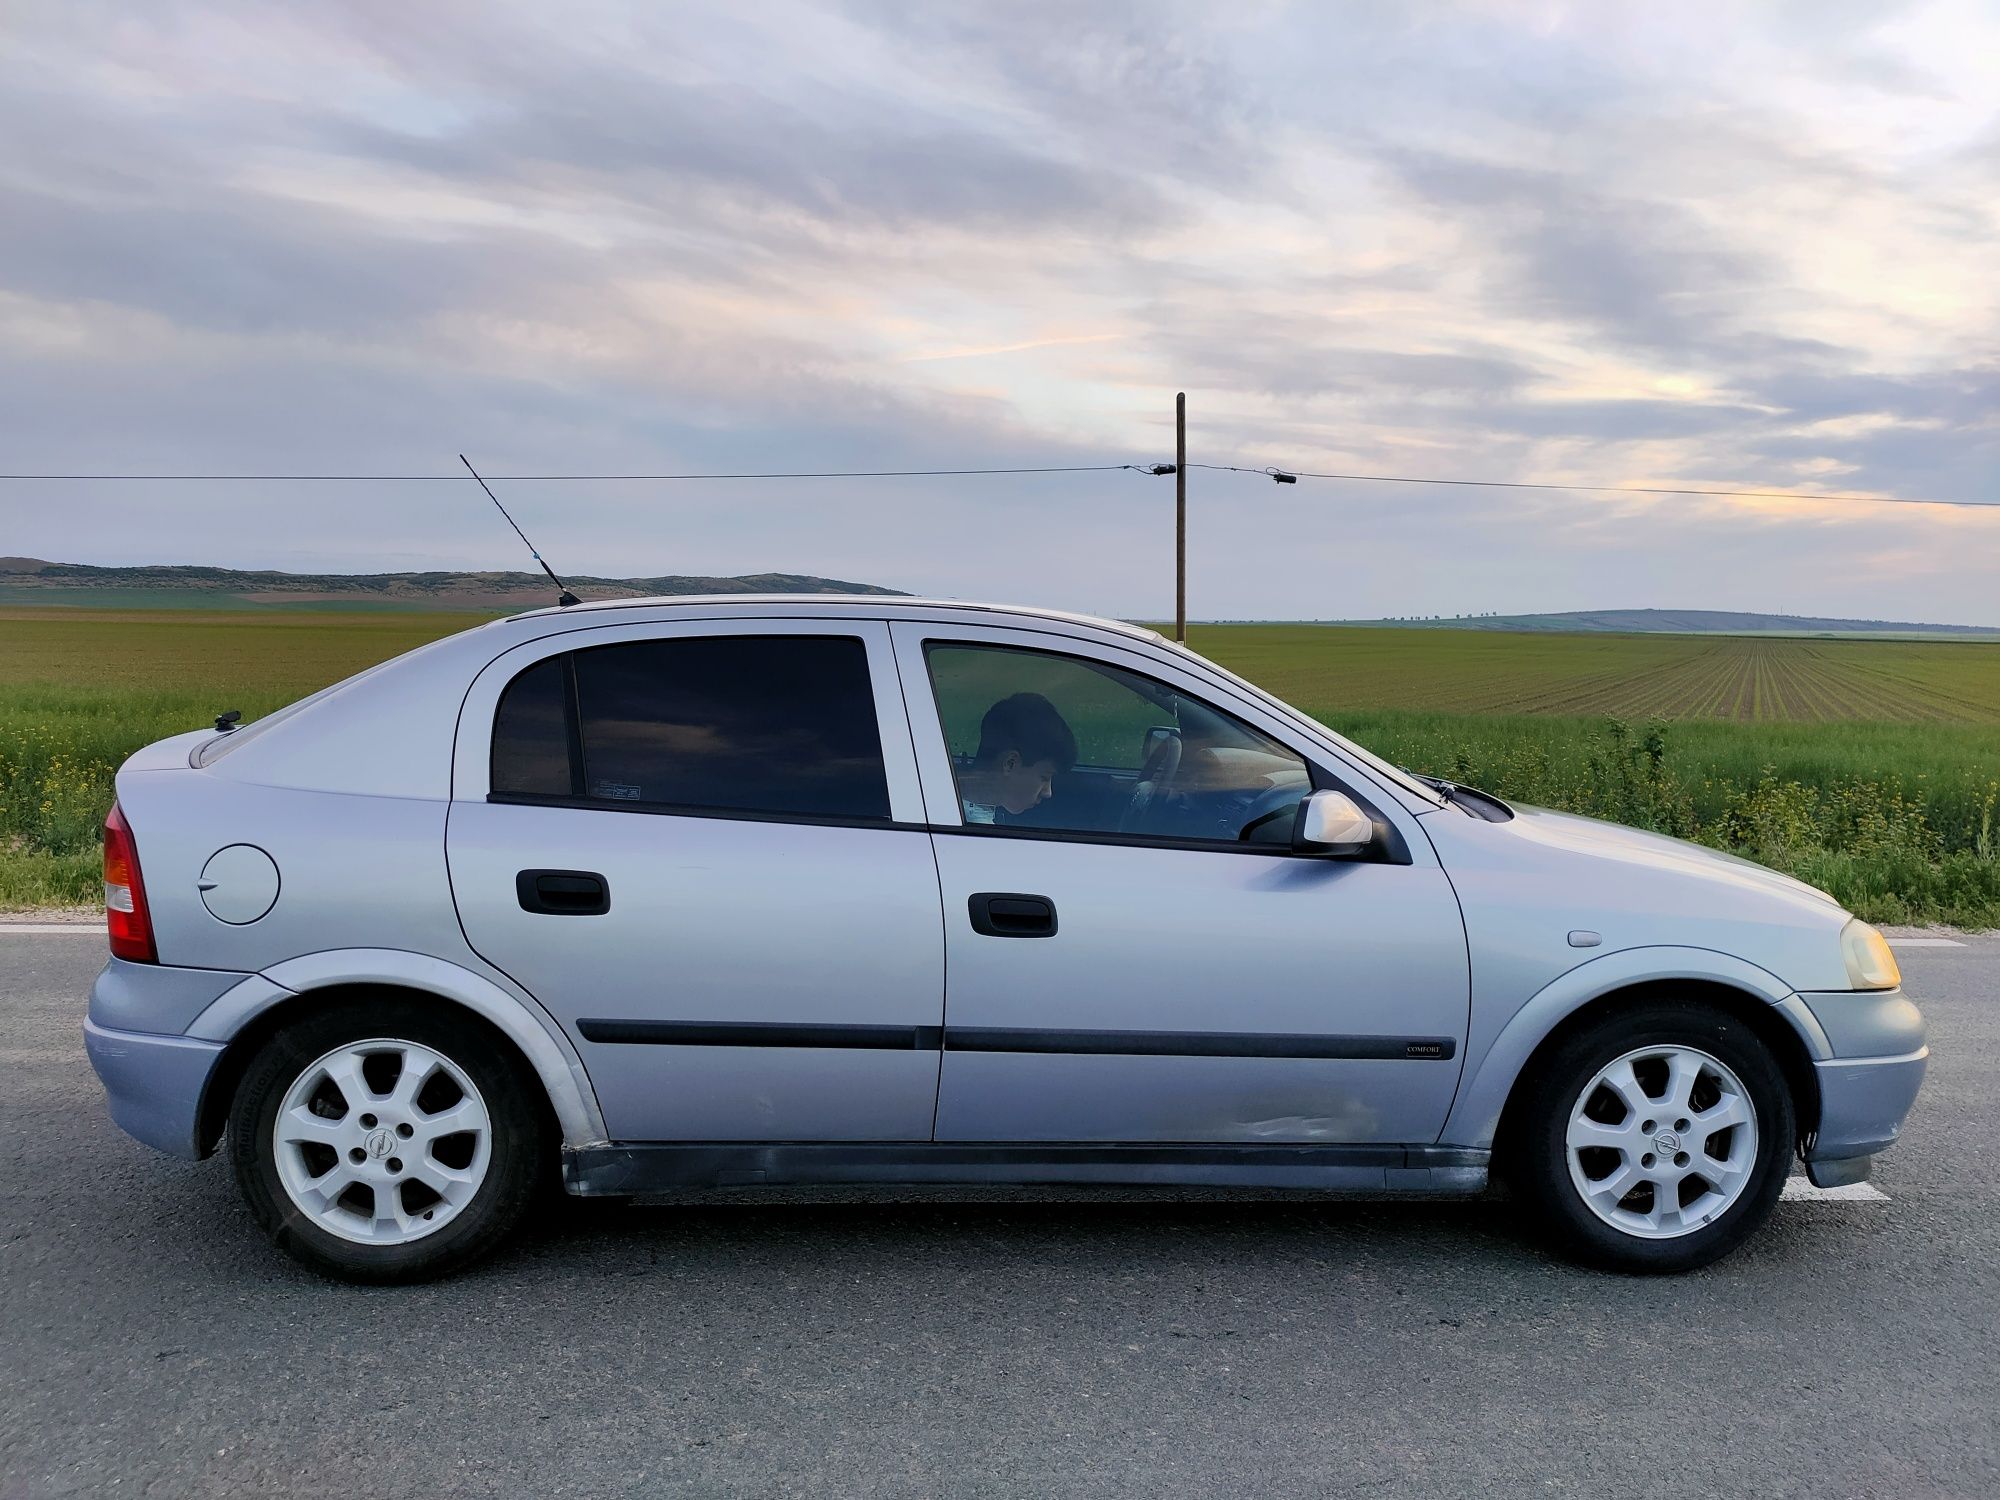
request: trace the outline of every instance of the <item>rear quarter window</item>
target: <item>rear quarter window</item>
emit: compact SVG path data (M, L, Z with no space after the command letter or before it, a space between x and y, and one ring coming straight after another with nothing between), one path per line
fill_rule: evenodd
M491 780L492 791L520 795L569 796L581 790L572 763L567 705L568 655L539 662L511 680L496 710L492 749Z

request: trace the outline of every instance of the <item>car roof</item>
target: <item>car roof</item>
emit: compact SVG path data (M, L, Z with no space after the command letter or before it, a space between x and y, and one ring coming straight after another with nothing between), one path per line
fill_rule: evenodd
M768 613L829 615L864 614L871 618L944 619L971 614L1061 622L1165 644L1165 638L1155 631L1123 621L1037 607L883 594L781 593L654 596L589 602L568 606L552 606L516 614L499 623L576 619L626 611L671 612L683 610L749 616Z

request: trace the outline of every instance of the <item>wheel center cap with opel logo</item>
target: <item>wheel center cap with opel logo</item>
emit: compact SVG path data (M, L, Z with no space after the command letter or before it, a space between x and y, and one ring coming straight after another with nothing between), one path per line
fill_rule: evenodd
M395 1145L395 1136L389 1129L376 1129L366 1136L363 1143L364 1148L370 1158L378 1161L390 1155Z
M1666 1155L1672 1155L1679 1152L1682 1148L1681 1138L1676 1132L1669 1130L1662 1130L1653 1137L1653 1144L1657 1152Z

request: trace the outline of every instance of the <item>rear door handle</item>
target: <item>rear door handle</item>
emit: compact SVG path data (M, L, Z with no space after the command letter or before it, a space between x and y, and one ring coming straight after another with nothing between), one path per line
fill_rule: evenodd
M978 893L970 896L968 903L971 924L976 932L989 936L1027 938L1053 936L1057 930L1057 916L1053 902L1044 896L1012 893Z
M517 897L522 910L534 913L560 915L602 915L609 911L609 886L602 875L588 871L532 869L519 871L516 878Z

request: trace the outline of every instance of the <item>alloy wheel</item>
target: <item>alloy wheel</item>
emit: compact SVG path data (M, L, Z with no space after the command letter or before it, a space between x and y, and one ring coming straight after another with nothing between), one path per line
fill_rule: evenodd
M472 1203L486 1177L492 1149L492 1124L483 1098L467 1073L444 1054L411 1041L382 1038L345 1043L320 1057L297 1075L278 1106L272 1141L279 1180L292 1204L320 1228L347 1241L380 1246L402 1245L435 1233Z
M1756 1106L1735 1072L1711 1054L1689 1045L1672 1044L1630 1050L1598 1071L1574 1101L1564 1136L1571 1183L1594 1215L1624 1233L1647 1239L1668 1239L1690 1234L1717 1219L1745 1193L1759 1157Z

